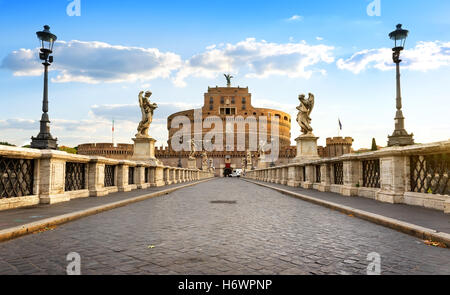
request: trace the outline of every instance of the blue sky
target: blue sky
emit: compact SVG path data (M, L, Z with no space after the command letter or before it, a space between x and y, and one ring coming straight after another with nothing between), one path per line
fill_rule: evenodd
M55 45L55 61L52 67L50 89L50 117L52 121L52 133L59 138L59 144L74 145L81 143L110 141L112 117L116 120L117 142L131 142L139 117L137 94L142 89L151 89L154 100L160 105L151 132L161 145L167 140L165 117L172 112L201 105L208 86L225 85L222 73L229 71L236 77L233 84L250 87L254 106L278 108L295 115L298 94L312 92L316 95L316 107L312 115L314 132L320 137L319 144L324 144L325 137L338 136L338 116L345 125L341 135L355 137L354 148L369 147L373 136L379 145L385 145L389 134L393 132L395 109L395 77L389 48L393 46L387 36L399 22L411 31L407 44L402 71L402 84L407 131L415 133L416 142L429 142L449 139L450 124L448 94L450 90L450 1L381 0L381 16L368 16L367 11L369 0L323 1L127 1L81 0L81 16L67 16L66 6L73 1L59 0L28 1L24 0L8 1L0 0L0 36L7 36L0 47L0 140L22 145L38 132L42 97L42 68L37 61L38 43L34 33L47 23L62 42ZM297 124L292 125L292 140L299 133Z

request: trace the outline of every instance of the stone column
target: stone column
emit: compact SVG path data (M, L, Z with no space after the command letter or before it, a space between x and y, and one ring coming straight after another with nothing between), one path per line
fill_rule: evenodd
M155 172L154 173L154 179L151 181L155 181L152 184L152 186L160 187L165 185L164 167L162 166L158 166L154 167L151 167L151 171Z
M410 167L409 158L406 156L385 156L380 159L380 172L381 190L376 193L376 200L393 204L398 203L404 203L404 193L409 190L407 186L410 175Z
M136 176L135 174L136 184L138 189L145 189L149 187L149 183L146 183L145 180L145 168L142 164L138 164L135 168L135 170Z
M331 170L328 164L324 163L325 164L321 164L321 182L319 186L318 185L318 190L324 192L328 192L330 191L331 179Z
M302 187L306 189L312 189L314 180L314 166L312 165L305 165L305 169L303 171L307 172L306 173L306 175L304 177L305 182L302 182Z
M286 185L288 181L288 167L285 167L281 168L281 178L280 183L284 185Z
M105 163L99 163L98 158L92 158L88 164L89 175L88 176L88 185L89 193L90 197L99 197L104 196L109 194L108 190L104 186L104 179L105 175L104 173L105 167Z
M129 169L128 165L125 164L121 162L117 167L117 183L118 191L121 192L126 192L131 191L131 188L128 183L128 169Z
M294 187L295 185L295 166L289 166L288 169L288 178L287 185L291 187Z
M45 150L42 154L40 161L39 170L40 182L39 189L39 193L40 203L47 204L52 204L61 202L70 201L70 196L65 194L65 160L53 158L53 152Z
M276 168L276 182L277 184L281 184L282 173L282 169L280 168Z
M359 181L360 177L360 162L358 161L352 160L348 160L343 162L343 171L344 185L341 190L341 194L345 196L357 196L358 194L358 189L357 185Z
M170 184L169 175L169 168L167 167L162 168L164 169L163 172L163 177L165 185L169 185Z
M180 171L180 182L183 183L185 182L185 170L182 168Z
M270 168L268 172L269 176L269 181L267 182L274 183L275 181L275 172L274 168Z
M175 169L173 168L169 168L168 170L169 184L171 184L175 183Z
M179 170L180 169L176 168L174 169L173 170L173 174L174 178L173 183L180 183L179 174Z

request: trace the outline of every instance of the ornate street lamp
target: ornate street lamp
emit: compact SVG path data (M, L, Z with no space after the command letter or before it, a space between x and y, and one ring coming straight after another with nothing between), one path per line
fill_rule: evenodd
M181 168L182 168L182 158L181 160L182 155L180 154L182 154L182 150L180 150L179 155L178 167ZM180 137L179 141L180 147L183 143L183 137Z
M405 119L402 112L402 100L401 96L400 73L400 64L402 61L400 58L400 54L404 49L405 43L410 31L402 29L402 24L397 25L397 29L389 34L390 39L394 41L393 56L393 60L396 65L396 85L397 91L396 106L397 110L395 120L395 129L393 135L389 137L388 146L403 146L410 145L414 144L413 134L408 134L404 126L404 121Z
M50 27L46 24L43 31L37 32L37 36L41 43L40 55L39 56L43 62L44 68L44 81L43 104L42 110L43 112L40 123L40 132L37 137L32 137L31 147L39 149L57 149L57 138L54 139L50 133L50 123L48 113L48 68L53 62L53 56L51 56L53 49L54 42L57 40L57 36L50 32Z

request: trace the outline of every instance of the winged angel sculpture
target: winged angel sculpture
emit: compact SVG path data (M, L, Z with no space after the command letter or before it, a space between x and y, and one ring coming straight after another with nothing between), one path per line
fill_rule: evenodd
M150 91L145 92L145 95L143 90L139 94L139 104L141 109L142 115L142 119L137 129L139 133L135 136L138 138L144 138L149 137L148 132L151 122L152 124L154 110L157 108L157 104L153 103L151 103L149 99L152 94Z
M311 124L311 119L310 115L314 107L315 99L314 95L310 92L309 95L308 99L305 99L305 95L303 94L299 95L300 105L296 108L299 112L297 116L297 121L301 128L301 130L304 135L308 135L312 134L313 129L310 124Z

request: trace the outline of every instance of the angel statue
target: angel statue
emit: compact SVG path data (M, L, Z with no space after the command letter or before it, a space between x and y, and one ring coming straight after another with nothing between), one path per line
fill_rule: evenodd
M231 74L224 74L225 77L227 81L227 87L231 87L231 79L234 78Z
M206 167L207 165L208 167L208 159L206 149L204 152L203 150L202 157L202 166Z
M242 158L241 159L241 163L242 169L245 169L246 167L246 158L244 157Z
M309 92L309 96L307 100L305 99L305 95L303 94L299 95L300 105L296 108L299 112L297 116L297 121L301 128L302 133L306 135L308 135L312 134L313 129L310 125L311 121L310 115L314 107L315 98L313 94Z
M252 163L252 156L251 152L247 149L246 161L247 165L251 165Z
M196 144L194 139L191 139L190 144L191 142L191 148L189 158L191 160L195 160L196 158L195 159L196 148Z
M145 138L149 137L148 132L151 123L153 118L154 110L158 107L156 103L150 103L149 99L152 94L152 92L148 91L144 94L144 90L139 93L139 104L141 109L142 115L142 119L137 129L138 133L137 135L136 133L136 138Z

